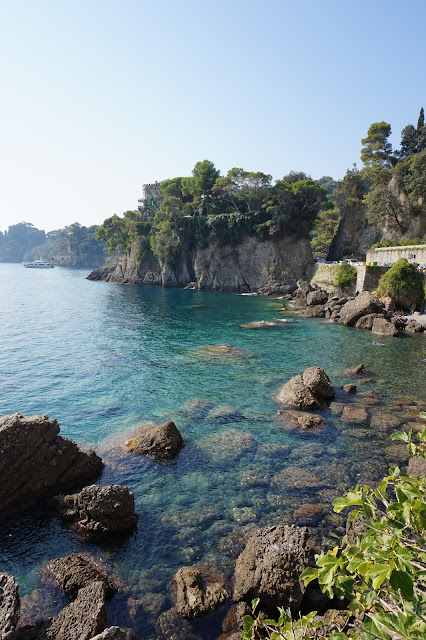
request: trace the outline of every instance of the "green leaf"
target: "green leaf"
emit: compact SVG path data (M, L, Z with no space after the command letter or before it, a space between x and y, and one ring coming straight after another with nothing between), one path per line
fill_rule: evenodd
M394 441L398 441L407 442L409 441L409 438L407 433L403 431L399 431L397 432L396 432L391 435L391 439Z
M317 578L318 576L318 570L314 568L310 568L305 569L300 576L300 577L304 582L305 587L313 580Z
M366 572L365 577L370 578L372 582L373 589L378 589L385 580L389 578L392 572L392 569L389 564L380 563L376 563Z
M413 581L409 574L405 571L399 570L394 569L390 577L390 583L392 587L395 591L401 591L402 597L410 601L413 597L414 592L413 587Z
M338 498L332 502L335 512L338 513L348 506L361 506L363 503L362 497L362 493L361 489L356 490L348 492L344 498Z
M259 604L260 600L260 598L256 598L251 601L252 609L253 614Z

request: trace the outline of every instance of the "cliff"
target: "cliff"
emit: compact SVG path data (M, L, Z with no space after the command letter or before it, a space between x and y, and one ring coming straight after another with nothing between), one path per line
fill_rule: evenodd
M192 283L197 289L251 292L260 291L287 292L294 289L297 279L308 279L313 272L314 264L309 239L289 237L261 242L254 238L247 236L235 247L210 244L207 248L198 250L189 255L181 255L181 259L172 268L162 264L150 253L141 260L139 256L140 249L137 243L132 246L130 252L112 263L93 272L87 277L91 280L100 280L123 284L152 284L183 287Z

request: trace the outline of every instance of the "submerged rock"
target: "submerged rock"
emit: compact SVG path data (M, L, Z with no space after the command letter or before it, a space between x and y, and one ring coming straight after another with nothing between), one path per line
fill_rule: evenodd
M367 420L368 415L365 407L358 405L353 404L351 405L345 405L343 409L342 415L341 417L342 421L353 423L357 423L364 422Z
M222 344L218 345L202 345L193 350L194 355L207 360L218 361L233 362L237 363L245 361L249 358L253 357L250 353L243 349L230 344Z
M280 326L280 323L276 321L267 321L261 320L263 321L255 321L241 324L240 326L243 328L255 330L268 329L274 329Z
M77 493L56 497L54 501L60 516L72 523L72 529L77 533L87 537L105 536L118 532L127 531L136 525L138 518L134 509L134 496L127 488L119 485L90 485Z
M18 587L13 577L5 573L0 573L0 636L1 640L11 640L18 620L20 601L18 591Z
M120 589L126 586L118 577L111 574L107 566L88 553L82 554L73 554L50 561L43 570L42 581L46 584L52 583L56 585L72 600L76 598L80 590L95 582L100 582L104 585L106 597L110 598Z
M325 423L324 419L320 416L315 414L309 413L298 413L293 411L288 413L291 418L292 422L298 426L302 430L311 430L319 427L324 425ZM283 418L287 412L282 412Z
M258 529L249 539L245 548L238 558L235 567L233 598L236 602L243 601L250 602L252 598L260 598L261 606L290 608L294 611L299 610L305 588L300 576L309 563L310 554L307 543L309 534L307 528L283 525Z
M58 435L60 430L58 422L54 419L50 420L47 415L35 415L27 418L20 414L3 416L0 420L0 513L7 509L22 508L35 499L48 494L54 494L64 489L84 484L98 475L103 467L102 460L92 451L83 451L72 441Z
M228 598L230 595L225 576L221 573L204 565L196 565L192 567L184 567L179 570L172 579L169 585L175 605L178 612L182 617L189 618L195 618L213 611Z
M170 421L160 425L156 425L152 427L143 427L137 435L126 443L127 450L134 453L147 455L157 458L171 458L175 457L183 446L183 439L175 424Z

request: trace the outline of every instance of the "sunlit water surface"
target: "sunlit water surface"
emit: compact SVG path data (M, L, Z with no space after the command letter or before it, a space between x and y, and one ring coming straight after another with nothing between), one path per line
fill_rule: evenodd
M404 456L388 435L407 420L415 421L416 411L425 399L426 337L414 335L397 339L379 338L374 346L371 333L295 315L289 306L283 314L283 302L266 297L148 287L129 287L85 280L89 271L78 269L26 270L20 265L0 265L0 415L19 412L25 415L44 413L59 420L62 434L101 454L107 465L99 482L126 484L134 494L140 523L129 537L103 545L82 543L47 511L37 511L2 525L0 544L0 569L14 574L23 596L37 587L39 570L49 559L84 549L104 559L128 584L131 596L152 604L132 622L140 634L152 635L157 615L170 607L167 583L179 567L201 562L218 567L230 577L245 534L251 527L283 522L309 525L316 543L328 542L331 531L341 532L343 519L333 514L330 501L357 482L375 482L397 458L404 464ZM380 392L379 404L367 406L368 418L363 424L349 425L329 411L323 413L328 424L314 433L290 429L288 421L278 419L274 395L282 383L312 364L323 366L336 388L350 380L343 371L361 362L365 363L368 374L357 382L359 390ZM173 419L184 437L185 447L174 461L166 463L124 453L122 446L138 423L148 420L160 422ZM243 322L283 319L278 329L254 331L240 327ZM213 358L202 347L229 343L240 350L223 358ZM110 623L130 624L124 606L110 606ZM184 404L196 398L207 400L214 411L187 411ZM217 636L218 621L208 624L201 633L204 638ZM317 478L305 486L306 471ZM348 402L348 396L339 391L337 401Z

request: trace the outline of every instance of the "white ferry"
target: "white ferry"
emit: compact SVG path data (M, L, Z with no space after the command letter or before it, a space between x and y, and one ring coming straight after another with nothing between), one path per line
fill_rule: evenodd
M40 259L30 262L25 262L24 261L23 266L27 268L37 268L41 269L54 268L54 265L53 265L49 262L45 260Z

